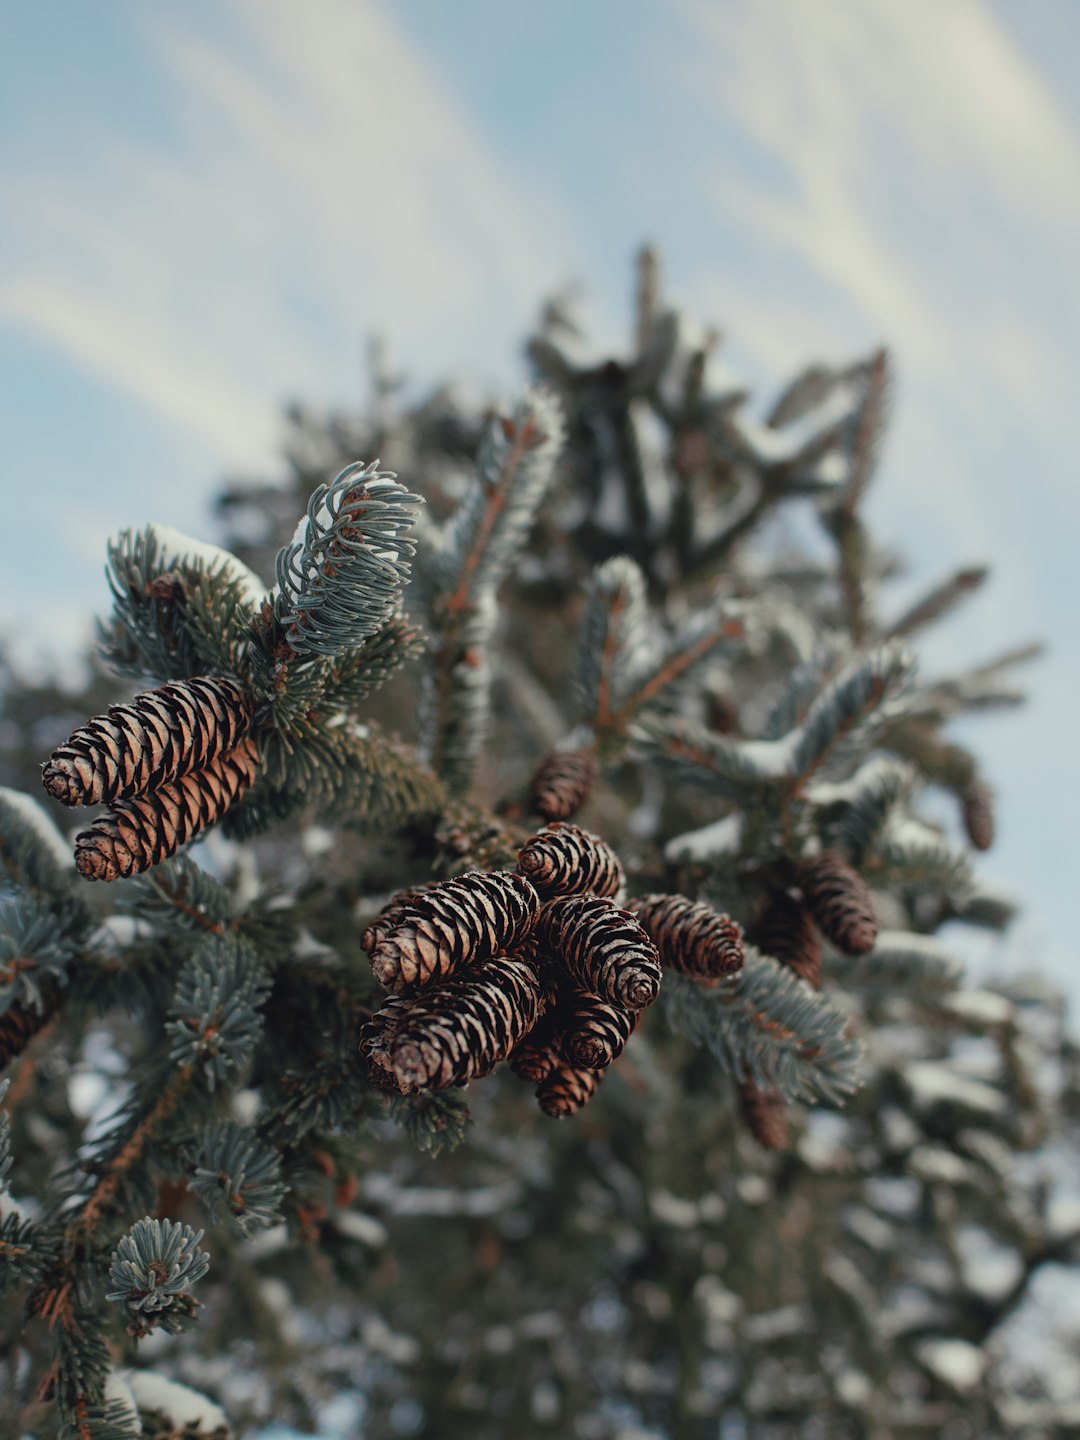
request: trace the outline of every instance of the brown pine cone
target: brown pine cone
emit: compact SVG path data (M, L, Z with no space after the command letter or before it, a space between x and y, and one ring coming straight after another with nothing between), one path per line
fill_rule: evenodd
M361 948L369 954L388 936L407 907L419 897L434 889L441 881L430 881L396 893L364 930L360 939Z
M42 984L41 1009L16 1001L0 1015L0 1070L4 1069L11 1061L21 1055L31 1041L52 1020L60 1006L60 987L55 984Z
M752 1135L759 1145L768 1150L787 1150L789 1143L789 1135L786 1105L783 1098L777 1090L770 1088L759 1088L752 1078L748 1076L740 1084L740 1107L743 1120Z
M223 677L198 677L146 691L129 704L115 707L76 730L43 767L42 781L49 794L66 805L108 803L129 800L209 765L214 759L235 749L251 728L253 708L245 690L237 681Z
M802 904L785 891L778 890L771 893L761 915L748 932L748 939L761 951L795 973L814 989L820 989L822 974L822 949L820 939L809 914Z
M390 1073L403 1093L445 1088L465 1084L490 1072L500 1060L506 1059L536 1023L540 993L533 966L526 961L500 955L478 963L467 976L437 982L417 993L392 998L364 1029L360 1049L370 1066Z
M182 776L110 810L75 838L75 864L85 879L109 881L141 873L173 855L204 830L216 823L253 783L259 763L253 741L245 738L235 749L212 760L205 768Z
M519 851L517 870L529 880L543 900L558 896L587 894L613 896L621 890L624 880L622 866L616 854L602 839L566 822L557 821L534 835Z
M629 902L628 908L657 947L663 966L706 987L711 987L741 970L744 962L742 929L734 920L701 902L696 902L678 894L651 894Z
M994 796L989 786L984 781L974 781L962 796L962 812L965 828L971 844L979 851L986 851L993 845L995 834Z
M518 874L474 871L433 884L417 893L396 911L392 925L371 951L372 971L383 987L396 992L449 976L461 965L518 950L534 928L541 904L532 886Z
M534 1085L539 1084L555 1069L564 1063L562 1053L560 1024L552 1011L547 1011L509 1056L509 1065L514 1074L524 1081Z
M562 1054L572 1067L598 1070L604 1068L620 1055L637 1024L640 1014L612 1004L596 995L576 987L566 997L563 1008Z
M561 958L570 977L582 988L628 1010L639 1011L656 1000L662 978L657 948L632 914L602 897L571 896L551 902L543 910L537 932L542 944Z
M867 953L873 948L877 935L877 924L870 890L865 881L847 862L834 852L824 851L818 855L801 860L796 871L796 880L802 891L805 902L819 928L827 939L845 954L855 956Z
M598 767L595 755L591 749L555 751L540 764L533 776L530 788L531 809L547 822L566 821L585 803L596 780Z
M605 1074L604 1070L571 1067L564 1064L552 1069L536 1088L536 1095L540 1108L546 1114L554 1118L563 1118L573 1114L582 1108L595 1093Z

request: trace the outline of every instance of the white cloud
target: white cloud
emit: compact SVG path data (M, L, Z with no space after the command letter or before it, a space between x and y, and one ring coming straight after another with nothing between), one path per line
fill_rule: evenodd
M129 134L98 136L99 161L86 173L56 173L28 150L6 186L5 211L19 220L2 243L1 320L27 331L209 443L227 463L262 459L273 449L276 399L295 392L345 400L357 391L357 346L372 329L386 330L403 360L426 373L465 366L478 370L493 350L502 361L507 340L575 249L569 225L550 201L513 174L374 0L233 0L211 31L178 8L143 13L145 60L157 66L180 139L134 141Z

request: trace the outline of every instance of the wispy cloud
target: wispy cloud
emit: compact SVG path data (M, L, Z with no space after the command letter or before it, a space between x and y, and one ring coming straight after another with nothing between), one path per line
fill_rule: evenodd
M479 371L504 358L506 338L575 251L570 225L554 205L501 162L492 140L477 131L428 64L401 38L387 10L368 0L318 0L302 7L285 0L232 0L211 30L176 7L142 12L144 61L156 66L170 99L179 141L136 141L131 132L98 136L97 162L87 174L55 173L29 153L7 182L6 213L19 218L4 240L0 320L23 329L207 442L228 463L260 457L273 447L275 398L297 392L344 400L357 388L357 343L374 328L405 337L403 359L424 372L426 355Z

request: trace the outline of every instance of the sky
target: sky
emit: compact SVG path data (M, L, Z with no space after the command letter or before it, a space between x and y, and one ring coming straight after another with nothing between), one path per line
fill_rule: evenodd
M909 562L894 604L962 564L990 562L993 582L923 648L930 671L947 671L1038 636L1049 654L1028 676L1034 699L1024 711L967 722L957 734L976 749L999 792L999 839L980 872L1026 904L1002 964L1047 969L1080 1002L1072 901L1077 765L1080 486L1074 430L1080 391L1080 7L1071 0L662 0L553 0L521 7L490 0L127 0L0 3L0 483L9 560L0 623L28 664L65 664L105 600L104 543L118 529L152 520L213 539L209 502L224 476L273 470L285 399L343 405L363 399L365 339L380 332L417 388L453 374L486 392L511 393L523 374L519 343L547 293L577 283L601 347L626 348L632 255L645 239L660 246L670 295L725 333L725 358L767 398L794 369L813 359L843 361L888 342L899 374L891 438L868 506L871 527Z

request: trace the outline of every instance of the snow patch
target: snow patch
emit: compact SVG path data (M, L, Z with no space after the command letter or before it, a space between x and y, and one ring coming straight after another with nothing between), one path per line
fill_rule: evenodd
M218 546L198 540L170 527L154 523L147 527L156 540L161 555L179 564L201 565L206 573L225 571L229 579L241 583L246 601L255 609L260 608L268 592L268 588L256 574L235 556Z
M961 1394L970 1392L979 1384L986 1366L986 1357L980 1349L964 1340L942 1338L925 1340L915 1347L917 1358L935 1377Z
M7 803L27 825L47 848L59 866L65 869L74 868L73 853L67 841L36 799L28 794L6 787L0 787L0 801Z
M151 1411L163 1415L177 1428L187 1428L200 1435L228 1435L229 1427L224 1411L208 1398L186 1386L145 1371L126 1370L119 1373L119 1378L129 1388L140 1411Z
M996 1115L1004 1113L1008 1103L1002 1093L984 1082L961 1077L944 1064L930 1061L920 1061L909 1064L903 1072L917 1108L925 1112L940 1104L950 1104L984 1115Z
M982 1027L1008 1024L1014 1021L1016 1014L1015 1006L1005 997L986 990L968 990L954 993L943 1001L943 1009L965 1022Z
M667 844L664 851L665 859L672 863L681 860L703 861L723 855L738 853L741 845L743 822L741 814L736 812L698 829L672 838Z

